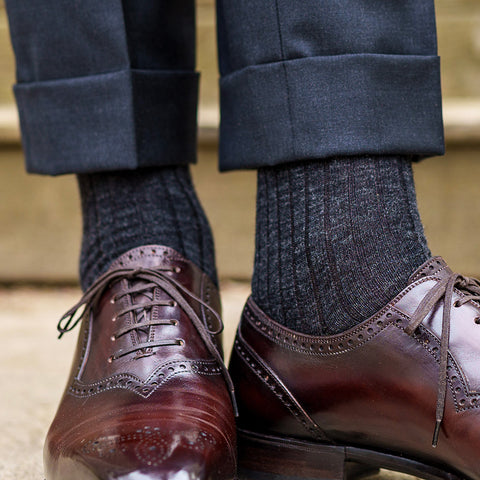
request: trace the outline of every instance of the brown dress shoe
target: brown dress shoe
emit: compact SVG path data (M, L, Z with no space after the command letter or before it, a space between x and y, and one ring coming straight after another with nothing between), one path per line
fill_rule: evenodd
M230 381L221 357L221 324L218 292L208 277L195 266L173 250L162 246L147 246L127 252L87 291L81 301L58 324L61 333L69 331L81 320L81 331L69 382L47 437L44 452L45 475L47 480L79 480L108 479L137 480L164 479L187 480L229 480L234 478L236 469L236 440ZM80 317L75 313L83 305L85 309Z
M435 257L422 266L411 278L408 286L376 315L342 334L324 337L304 335L285 328L266 316L251 299L247 303L236 339L230 367L239 406L239 458L240 478L309 478L342 480L369 468L385 468L427 479L480 480L480 304L480 285L478 281L453 273L441 258Z

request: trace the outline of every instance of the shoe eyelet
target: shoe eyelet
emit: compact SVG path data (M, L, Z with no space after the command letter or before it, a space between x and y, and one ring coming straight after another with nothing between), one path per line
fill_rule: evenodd
M117 303L116 302L116 298L114 297L113 297L110 299L110 303L113 304Z
M178 273L182 272L181 271L181 268L177 266L178 267L174 267L173 270L173 272Z
M458 300L456 301L455 301L453 305L455 308L458 308L462 305L460 305Z
M185 341L182 339L177 339L177 342L179 346L183 346L185 345Z
M177 305L178 305L176 301L171 301L169 305L169 306L173 307L177 307Z
M477 325L480 325L480 317L476 317L474 320Z
M117 319L116 315L115 317L114 315L111 320L113 322L115 322Z
M109 364L113 363L114 359L114 358L113 356L109 356L107 360Z
M116 341L116 336L114 335L113 334L110 338L111 341L114 342Z
M173 326L177 326L178 324L178 320L172 319L171 321L171 325Z

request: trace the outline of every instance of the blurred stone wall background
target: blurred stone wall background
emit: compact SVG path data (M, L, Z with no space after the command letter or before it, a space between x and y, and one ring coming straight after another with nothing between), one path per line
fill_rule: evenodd
M428 159L415 167L420 208L432 251L444 255L454 268L469 274L480 275L480 252L477 239L480 232L480 191L477 180L480 176L480 0L436 0L439 41L439 52L442 58L442 79L448 155L440 159ZM75 283L80 236L80 221L78 199L74 177L68 176L56 179L28 176L24 173L16 116L11 89L14 79L14 61L9 42L4 3L0 2L0 203L0 283L30 282L51 283ZM199 150L199 165L194 168L194 178L216 234L220 275L224 278L249 279L253 262L255 172L216 173L216 156L218 115L217 64L215 44L214 0L198 0L198 68L202 72L201 91Z

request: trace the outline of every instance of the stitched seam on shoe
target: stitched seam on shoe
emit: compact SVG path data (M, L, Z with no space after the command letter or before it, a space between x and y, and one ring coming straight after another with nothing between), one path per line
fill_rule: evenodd
M102 392L117 389L127 390L144 398L147 398L153 394L159 387L163 385L173 377L178 375L192 372L188 370L183 370L181 371L173 372L168 375L161 380L155 387L149 388L149 392L145 394L141 392L142 388L147 388L148 386L139 381L139 389L137 390L128 386L124 386L116 385L108 387L103 388L94 392L88 392L85 394L79 394L72 392L73 386L69 389L69 393L73 396L80 398L84 398L93 396L102 393Z
M427 276L423 275L422 275L421 271L422 273L424 269L416 274L413 278L412 276L412 280L417 281L417 280L429 277L434 277L444 270L448 268L448 265L443 265L442 267L435 271L435 273L433 273Z
M173 360L162 364L157 367L147 379L146 382L151 381L154 377L158 376L158 372L169 366L177 364L181 364L202 365L215 365L218 363L214 360L202 360L204 361L198 360Z
M469 398L476 397L480 399L480 392L474 391L470 391L467 384L462 370L457 363L450 350L448 354L449 363L455 370L457 377L460 382L464 396ZM455 386L452 379L455 376L447 373L447 379L449 386L452 395L456 413L465 410L472 409L476 409L480 407L480 401L475 405L461 406L458 400L458 395L455 390ZM427 344L420 339L420 335L416 337L411 337L427 351L433 358L436 363L439 364L439 360L434 352L430 349L431 341ZM434 339L438 349L440 348L440 343L436 335L429 329L421 325L419 328L421 332L429 337L429 340Z
M82 343L82 349L79 358L79 364L75 374L74 379L78 378L82 375L86 361L85 357L86 353L89 348L90 340L90 334L92 326L93 318L91 313L88 318L83 320L89 324L85 326L85 330Z
M83 398L91 396L110 390L117 389L128 390L145 398L147 398L174 376L185 373L204 375L221 375L221 370L209 372L202 371L195 368L198 365L217 365L216 361L201 361L187 360L183 361L179 360L165 363L155 370L155 373L151 374L145 382L141 380L136 376L132 374L126 373L117 374L106 378L104 380L91 383L84 383L76 379L69 388L68 391L72 396L79 398ZM158 378L159 373L170 366L175 365L180 365L182 364L189 365L191 369L184 369L169 373L161 378L155 386L151 384L154 378ZM138 383L133 387L122 384L118 384L118 379L130 379ZM88 392L91 388L117 381L117 383L93 392ZM78 394L75 387L76 383L83 390L87 390L86 394ZM145 388L150 389L147 395L140 391ZM136 390L135 387L141 387Z
M427 281L439 280L431 275L430 277L423 277L416 282L411 284L406 288L373 317L364 321L353 329L343 334L339 335L321 337L305 335L300 333L292 333L278 324L272 324L270 329L279 332L284 336L303 340L311 344L323 344L333 341L338 341L347 340L358 334L370 326L372 322L376 321L383 316L387 314L389 310L394 309L396 313L404 318L408 319L409 317L396 309L395 304L414 288ZM254 302L251 297L247 303L244 310L244 315L248 315L250 322L255 329L264 336L279 344L283 345L287 348L289 344L279 343L276 339L265 332L257 328L253 319L257 316L264 320L266 324L271 324L271 320ZM394 319L386 321L390 323L396 320ZM297 351L294 347L289 349ZM308 353L316 354L316 352L310 352ZM297 350L302 352L304 350Z
M272 326L271 330L283 334L282 337L288 337L293 339L297 342L298 339L305 339L304 343L323 347L329 345L336 345L342 342L346 344L356 338L356 343L346 348L340 348L335 351L313 351L310 349L298 347L298 343L295 345L286 342L282 342L275 336L270 335L268 332L263 330L256 325L255 318L251 312L247 310L244 311L244 316L252 327L264 337L288 350L303 354L318 356L328 356L344 354L362 346L375 337L390 325L396 322L397 318L388 319L384 317L388 314L390 309L388 308L371 318L369 322L361 327L354 330L347 335L340 337L335 337L335 343L328 339L333 337L314 337L312 338L300 335L294 335ZM366 338L358 339L358 335L363 335L368 329L382 318L382 327L375 327L376 331L372 333L365 333ZM397 315L407 321L409 317L402 313L398 312Z
M121 258L122 264L129 263L134 263L134 261L144 258L149 258L168 259L179 262L188 264L188 262L185 262L185 258L176 252L172 251L169 251L168 247L166 248L160 245L154 245L154 244L136 248L128 254L132 256L132 260L130 260L128 255L122 255L118 260L114 262L116 266ZM152 254L151 249L155 249L157 252ZM157 253L159 249L163 253ZM143 251L144 253L140 255L140 251ZM123 260L124 257L127 260Z
M259 355L247 343L238 332L234 347L242 360L263 385L265 385L290 412L299 423L311 434L316 438L321 440L330 442L327 436L302 407L295 397L279 378L274 371L267 367ZM262 370L275 385L273 386L266 381L259 371L255 367L255 363L258 369ZM288 404L276 390L276 388L280 389L282 393L288 397L290 401ZM243 354L242 349L244 349L250 357L254 364L253 366Z

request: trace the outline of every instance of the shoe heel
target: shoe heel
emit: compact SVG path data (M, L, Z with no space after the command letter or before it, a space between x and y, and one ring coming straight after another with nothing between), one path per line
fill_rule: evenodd
M259 435L248 432L238 432L238 460L239 464L238 475L239 480L305 480L309 479L322 480L350 480L372 474L377 473L379 469L347 461L344 447L317 444L298 440Z
M239 469L239 480L294 480L305 479L328 480L342 480L346 479L345 466L345 454L343 448L325 445L316 445L313 450L308 443L295 440L278 439L274 437L261 436L245 432L239 432L238 441Z

